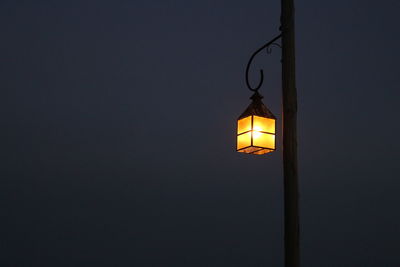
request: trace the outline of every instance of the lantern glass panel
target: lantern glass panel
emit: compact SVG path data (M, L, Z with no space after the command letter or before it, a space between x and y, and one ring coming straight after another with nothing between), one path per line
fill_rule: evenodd
M275 133L275 121L274 119L257 116L253 116L253 130L258 131L271 133Z
M249 116L242 119L238 120L238 129L237 133L240 134L251 130L251 122L252 116Z
M275 149L275 135L266 133L258 132L260 131L252 131L253 139L253 146L262 147L264 148Z
M246 147L251 146L251 132L247 132L249 133L246 133L238 135L237 140L237 148L238 150Z

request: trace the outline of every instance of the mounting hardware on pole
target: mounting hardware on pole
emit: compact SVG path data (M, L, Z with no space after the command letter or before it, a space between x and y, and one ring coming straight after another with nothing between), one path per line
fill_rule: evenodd
M255 56L260 52L265 49L266 49L268 53L271 53L270 47L273 45L280 47L282 46L274 42L281 38L282 34L280 34L274 38L270 41L255 51L251 56L247 65L246 69L246 73L245 78L246 76L246 82L248 89L255 92L259 90L263 83L264 77L263 71L264 70L260 69L260 80L257 86L256 87L252 87L249 82L249 69L252 62Z

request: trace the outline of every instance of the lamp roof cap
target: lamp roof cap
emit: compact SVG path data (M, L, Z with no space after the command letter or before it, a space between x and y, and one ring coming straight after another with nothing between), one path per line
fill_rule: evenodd
M276 120L276 118L272 113L264 104L261 99L264 97L261 95L256 91L250 98L252 101L245 111L240 115L238 119L241 119L253 115L263 117L274 119Z

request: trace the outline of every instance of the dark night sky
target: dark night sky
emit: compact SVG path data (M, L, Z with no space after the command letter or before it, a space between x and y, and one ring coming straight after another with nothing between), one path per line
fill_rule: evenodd
M281 150L264 156L250 156L235 152L236 119L249 103L250 92L244 84L244 68L251 53L279 32L280 1L214 1L4 1L0 1L0 77L1 159L0 210L1 266L120 266L157 267L283 266L282 191ZM300 169L302 262L305 267L400 267L399 159L400 39L399 19L400 3L395 0L366 1L348 0L325 1L297 0L297 83L299 98L299 163ZM263 66L266 72L266 80L261 92L266 103L280 120L280 76L279 49L270 56L264 54L257 57L253 70Z

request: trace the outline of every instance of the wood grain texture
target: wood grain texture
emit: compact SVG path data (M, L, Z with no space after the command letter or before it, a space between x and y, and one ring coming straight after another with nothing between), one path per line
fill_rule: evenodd
M294 15L294 5L293 0L281 0L281 19L282 41L282 96L283 130L283 158L284 180L284 241L285 267L296 267L300 266L299 222L299 208L298 201L299 197L298 188L297 140L297 96L295 70L295 38Z

